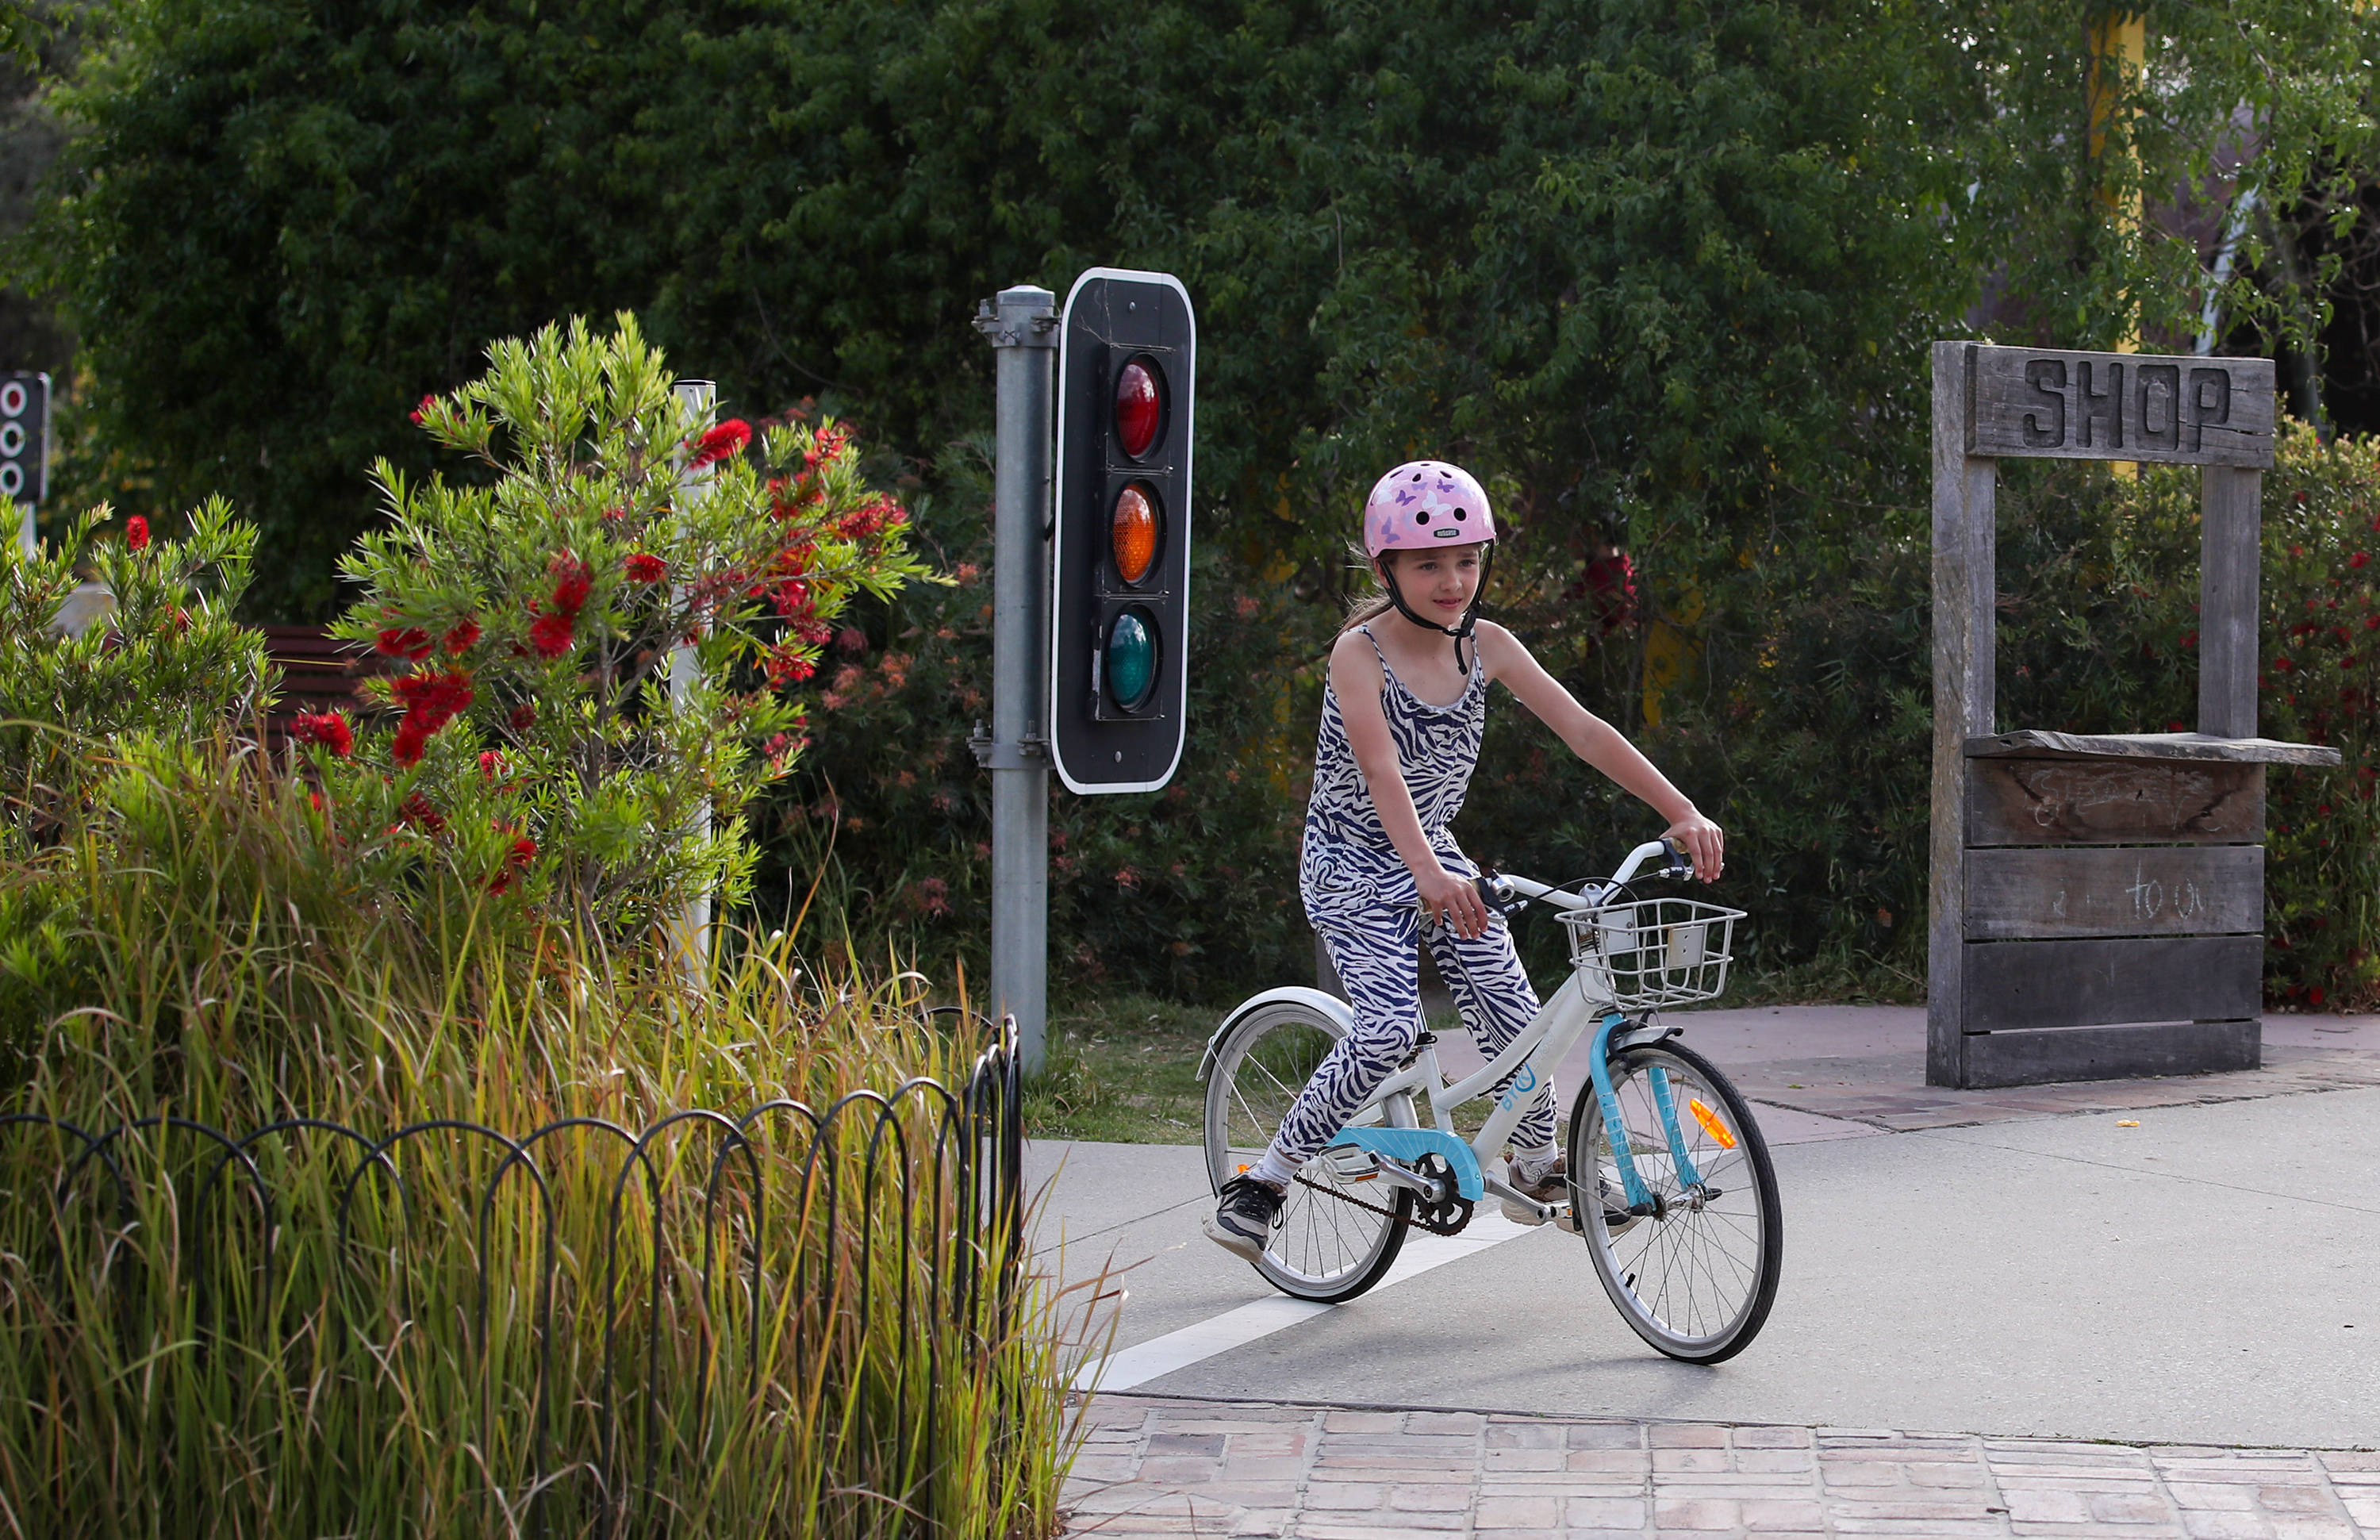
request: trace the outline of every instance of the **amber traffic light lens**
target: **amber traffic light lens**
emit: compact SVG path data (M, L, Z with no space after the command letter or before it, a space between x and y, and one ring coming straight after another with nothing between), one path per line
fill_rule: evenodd
M1127 363L1118 375L1115 397L1115 416L1118 436L1126 455L1137 460L1147 454L1157 438L1162 416L1161 387L1153 365L1147 359L1136 358Z
M1118 497L1111 515L1111 551L1118 574L1127 584L1138 585L1148 576L1157 552L1159 530L1155 502L1148 488L1138 482L1128 484Z

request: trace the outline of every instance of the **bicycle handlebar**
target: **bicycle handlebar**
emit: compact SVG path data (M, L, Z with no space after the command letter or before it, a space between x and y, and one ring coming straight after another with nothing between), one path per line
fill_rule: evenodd
M1559 909L1591 909L1603 903L1613 891L1633 879L1648 861L1665 857L1665 875L1682 877L1692 875L1692 860L1681 846L1665 838L1643 843L1632 851L1609 880L1580 893L1564 892L1552 886L1512 874L1499 874L1495 880L1502 883L1522 899L1540 901Z

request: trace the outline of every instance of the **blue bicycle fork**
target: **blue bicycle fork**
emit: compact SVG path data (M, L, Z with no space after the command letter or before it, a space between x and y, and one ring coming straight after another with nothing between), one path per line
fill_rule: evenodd
M1627 1023L1624 1014L1615 1011L1607 1014L1598 1026L1590 1053L1590 1073L1629 1209L1631 1213L1650 1214L1654 1208L1653 1199L1637 1170L1627 1128L1610 1076L1609 1061L1612 1034ZM1682 1191L1700 1185L1700 1178L1691 1159L1677 1119L1670 1084L1665 1070L1658 1064L1647 1067L1646 1073Z

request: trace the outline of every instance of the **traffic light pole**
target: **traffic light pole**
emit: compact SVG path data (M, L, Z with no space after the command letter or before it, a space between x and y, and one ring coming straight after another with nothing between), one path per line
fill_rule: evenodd
M1020 285L982 304L975 324L996 350L996 425L992 736L973 740L977 757L993 776L990 1013L1014 1016L1026 1072L1038 1072L1045 1052L1049 768L1043 689L1047 624L1053 360L1058 340L1055 296L1040 287Z

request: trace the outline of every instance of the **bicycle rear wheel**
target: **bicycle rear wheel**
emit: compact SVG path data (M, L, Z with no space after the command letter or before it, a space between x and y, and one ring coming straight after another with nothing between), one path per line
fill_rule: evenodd
M1280 1223L1256 1268L1275 1288L1295 1297L1334 1304L1362 1294L1385 1275L1401 1249L1414 1198L1408 1190L1379 1191L1377 1181L1355 1179L1359 1163L1350 1160L1343 1171L1330 1156L1317 1156L1298 1174L1326 1190L1293 1182L1288 1189ZM1205 1146L1211 1183L1215 1190L1258 1160L1303 1086L1342 1035L1339 1023L1312 1007L1284 1000L1257 1009L1232 1029L1211 1065L1206 1097ZM1342 1192L1390 1213L1377 1214L1335 1195ZM1355 1122L1378 1122L1377 1108Z
M1702 1057L1672 1042L1625 1049L1612 1059L1611 1076L1624 1127L1609 1130L1591 1081L1580 1088L1572 1122L1569 1158L1574 1211L1602 1286L1633 1330L1652 1347L1673 1358L1702 1364L1718 1363L1743 1350L1762 1328L1773 1303L1781 1269L1781 1218L1773 1162L1748 1107L1730 1083ZM1627 1148L1657 1210L1631 1222L1614 1147ZM1657 1092L1657 1073L1667 1080L1675 1124L1698 1182L1690 1189L1680 1174Z

